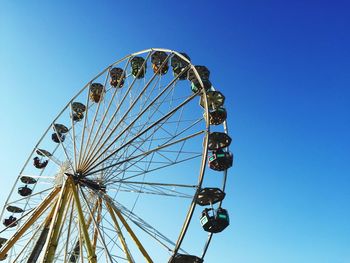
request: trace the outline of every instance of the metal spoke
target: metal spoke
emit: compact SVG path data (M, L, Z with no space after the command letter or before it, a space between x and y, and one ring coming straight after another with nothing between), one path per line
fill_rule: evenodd
M97 137L102 126L113 102L114 100L114 98L117 93L120 83L119 81L118 84L118 85L115 89L106 110L105 111L101 121L96 132L92 142L89 148L87 148L86 156L84 151L83 159L84 161L86 157L89 156L91 150ZM130 60L129 58L125 66L124 67L123 71L126 72L126 69L130 62ZM90 136L89 134L89 139L87 145L87 147L89 146ZM113 114L113 116L110 120L110 122L113 120L114 116ZM131 87L128 88L131 89Z
M73 136L72 135L73 145L74 162L74 169L76 172L77 168L77 157L76 140L75 128L73 114L72 103L70 103L70 111L71 121Z
M74 168L71 160L67 153L67 152L62 140L61 141L61 137L58 133L54 125L54 123L52 126L57 136L57 139L58 137L60 143L58 144L61 145L61 146L69 164L71 167L73 171L74 169Z
M171 111L165 115L161 118L156 121L156 122L145 129L136 136L131 139L123 145L115 150L105 158L104 159L88 169L85 173L88 174L91 170L95 168L109 158L129 144L133 142L136 139L144 134L158 124L169 117L173 114L180 108L186 104L193 99L196 95L197 94L194 94L188 98L183 102ZM119 135L116 137L118 138L121 136ZM116 141L115 139L114 142Z
M89 154L85 161L83 165L86 165L89 161L92 153L94 153L96 148L100 143L105 134L105 133L112 122L114 118L119 111L124 102L127 97L127 96L134 85L134 83L136 83L137 78L135 78L129 87L122 100L119 104L117 108L110 119L106 127L96 144L94 148L92 149L91 154ZM149 53L143 65L144 66L147 62L150 56L150 53ZM111 135L111 132L109 136L108 134L108 139ZM93 141L94 142L96 138L96 136ZM138 76L140 73L139 71ZM90 153L90 151L88 152ZM102 126L102 123L101 124ZM96 135L97 137L97 134Z
M200 131L198 132L193 134L185 137L176 141L160 146L152 149L147 152L143 153L140 154L118 162L96 170L86 173L86 176L102 171L123 163L128 162L132 160L136 159L145 155L148 155L152 153L152 152L159 151L159 150L173 145L183 141L199 135L203 133L205 131Z
M90 159L90 160L96 157L96 155L104 146L115 131L133 108L148 88L152 82L153 80L157 75L155 72L148 82L137 97L132 103L128 109L124 114L116 125L112 130L105 141L102 143L100 147L96 152ZM151 107L153 103L159 99L173 84L177 79L178 78L174 78L164 89L145 109L130 123L128 127L129 127L135 123L143 114L143 113L147 111L149 107ZM113 141L108 147L104 150L100 154L95 160L99 159L110 147L111 145L115 143L128 128L125 128ZM170 55L169 54L166 61L169 59ZM93 161L92 164L94 163Z
M84 123L81 137L80 148L78 162L78 167L80 167L80 164L82 160L82 151L84 139L86 127L86 123L88 118L88 110L86 110L86 114L84 119ZM92 81L90 81L87 86L89 87L87 93L86 105L86 109L89 109L89 99L90 87L92 83Z

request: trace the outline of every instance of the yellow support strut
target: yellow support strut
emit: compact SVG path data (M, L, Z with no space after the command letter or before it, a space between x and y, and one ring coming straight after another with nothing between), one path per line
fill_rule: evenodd
M48 236L47 250L43 262L48 263L53 262L55 254L59 239L59 235L63 221L63 219L65 212L66 206L69 200L71 195L69 187L70 186L65 184L63 187L61 195L59 199L58 201L57 199L56 209L51 225L51 229Z
M93 250L95 254L96 249L98 233L98 229L97 228L98 227L102 218L101 216L102 208L102 200L100 197L97 202L98 202L98 207L96 223L97 223L97 227L95 225L94 231L93 242Z
M86 247L87 249L89 261L91 263L95 263L97 262L97 258L92 248L92 245L89 237L87 225L86 226L84 215L82 210L81 205L77 191L76 186L74 183L73 179L70 177L68 177L67 180L71 187L73 194L73 195L77 209L79 220L79 224L81 228Z
M110 204L110 198L106 195L105 194L106 199L105 200L106 205L109 210L112 209L113 209L114 212L118 217L124 226L135 243L145 258L147 263L153 263L153 260L152 260L147 252L132 230L120 212L112 206ZM112 213L111 214L112 216Z
M114 213L112 209L108 203L107 204L107 208L110 214L113 221L118 234L119 239L122 245L124 252L126 255L128 262L133 263L134 261L131 256L128 248L123 235L122 234L121 229L116 218Z

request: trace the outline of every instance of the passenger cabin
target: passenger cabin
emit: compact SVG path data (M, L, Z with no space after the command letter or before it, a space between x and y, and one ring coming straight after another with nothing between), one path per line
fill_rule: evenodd
M26 184L24 187L20 187L18 188L18 192L21 196L25 197L31 195L32 193L32 189L30 189Z
M214 151L212 151L212 155L209 156L209 163L208 163L210 168L216 171L223 171L231 167L233 163L233 156L230 152L226 152L221 149Z
M72 115L73 121L77 122L82 120L84 117L84 113L86 109L86 106L83 104L79 102L73 102L71 106L72 108Z
M195 70L196 69L201 80L203 84L203 86L206 91L210 89L212 86L212 85L209 79L210 73L210 71L204 66L195 66ZM191 80L191 88L194 93L196 93L202 89L202 85L201 85L198 77L193 69L190 69L188 72L188 78L190 82Z
M172 257L169 261L169 263L203 263L203 259L200 258L196 256L187 254L176 254L176 255Z
M20 179L22 183L27 184L34 184L38 181L37 180L29 176L22 176Z
M56 123L54 125L53 123L53 128L54 132L51 137L54 142L57 143L64 142L65 138L65 135L63 135L69 131L69 130L65 125Z
M231 140L230 136L225 133L221 132L212 132L209 134L208 141L208 149L213 151L214 150L218 150L227 147L231 144L232 138Z
M166 74L169 68L167 59L168 55L165 52L161 51L155 51L151 56L151 60L153 72L156 74L162 75Z
M9 227L11 228L17 226L17 221L16 223L17 218L15 217L11 216L8 218L3 220L3 224L5 227Z
M211 110L209 110L209 121L210 125L219 125L225 122L227 118L227 112L225 108L221 107L219 107L219 108Z
M49 157L53 156L52 155L51 153L43 149L37 149L36 152L37 154L44 157L44 156Z
M138 57L136 56L132 58L130 64L131 62L132 74L133 76L138 79L144 78L145 74L146 74L146 70L147 64L145 63L145 59L142 57Z
M208 91L206 94L206 95L208 106L209 109L212 110L216 109L224 105L225 97L221 92L217 91ZM205 99L204 93L201 97L200 101L200 105L204 108L205 108Z
M104 90L104 86L102 84L98 83L92 83L90 87L90 92L89 97L91 101L97 103L101 101L103 94Z
M7 211L11 212L12 213L22 213L25 211L21 208L16 206L10 206L12 205L6 207Z
M83 103L77 102L73 102L72 105L72 110L75 112L85 112L86 108L86 107Z
M123 87L125 80L125 73L123 69L121 68L115 68L117 67L110 69L110 84L111 86L120 88Z
M202 188L198 193L196 201L197 204L203 206L212 205L222 201L225 198L225 194L221 189L217 188Z
M74 246L73 252L72 250L69 258L69 263L76 263L78 260L80 253L80 248L79 239L76 243L75 248Z
M207 208L203 210L202 215L200 221L202 226L205 231L212 233L218 233L223 231L229 224L229 216L227 210L226 210L222 208L217 208L219 209L215 210L212 208Z
M56 132L51 135L52 141L54 141L56 143L64 142L65 138L65 135L58 132Z
M33 162L33 164L36 168L41 169L45 168L47 166L48 162L48 160L46 160L42 161L39 157L34 157Z
M84 114L79 112L80 113L76 112L73 112L72 117L73 121L77 122L81 121L84 117Z
M183 80L187 79L188 69L186 71L185 68L189 66L189 62L183 59L179 56L175 54L172 58L171 60L171 64L173 71L173 73L175 77L179 76L178 79ZM190 61L190 59L188 55L184 53L179 53L182 55Z
M54 124L53 125L53 130L59 133L60 133L64 134L68 132L69 130L65 125L56 123Z

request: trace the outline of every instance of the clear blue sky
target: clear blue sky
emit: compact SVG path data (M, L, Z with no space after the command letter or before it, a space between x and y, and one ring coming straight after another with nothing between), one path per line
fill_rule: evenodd
M239 263L350 263L350 139L350 108L349 104L350 64L350 29L349 3L345 1L171 1L35 1L2 0L0 4L0 91L2 104L0 118L0 142L1 185L0 202L3 203L10 187L35 143L58 112L84 84L107 65L129 53L152 47L163 47L188 53L197 64L205 64L211 71L212 83L227 96L226 107L230 110L228 119L230 134L233 139L232 150L235 154L235 166L230 172L225 205L231 216L231 226L215 237L205 262Z

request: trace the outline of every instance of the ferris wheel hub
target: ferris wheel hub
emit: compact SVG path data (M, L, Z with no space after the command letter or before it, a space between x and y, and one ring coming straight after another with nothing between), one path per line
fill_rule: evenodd
M79 172L75 172L77 173L65 173L65 174L68 178L69 176L72 177L75 184L78 184L83 187L87 187L94 191L99 191L106 192L106 187L104 183L100 180L96 179L90 179L86 178L86 175Z

